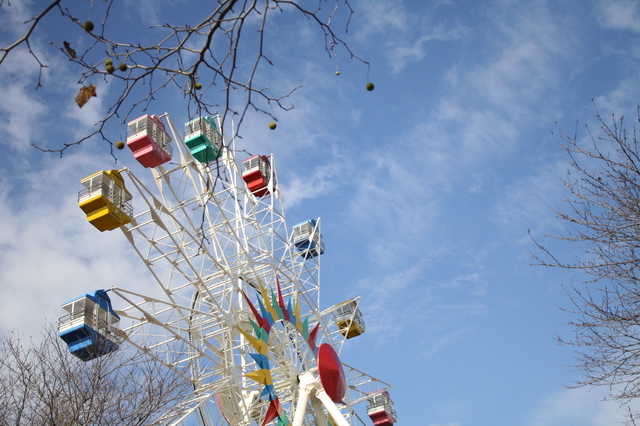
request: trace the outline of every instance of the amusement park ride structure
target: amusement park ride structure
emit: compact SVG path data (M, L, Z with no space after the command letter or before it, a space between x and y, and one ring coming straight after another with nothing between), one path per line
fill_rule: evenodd
M232 143L225 142L218 117L198 117L185 124L184 139L167 114L162 116L146 115L128 123L127 144L136 160L151 172L155 187L151 189L129 169L101 171L83 179L77 202L91 224L102 232L120 228L157 284L156 293L145 295L120 287L94 291L63 304L65 315L60 319L59 334L74 355L86 362L116 350L125 341L192 383L192 393L157 420L158 424L185 424L195 418L200 425L322 425L365 425L392 426L397 420L388 391L391 386L342 362L339 356L345 341L365 332L358 297L320 311L320 260L324 251L319 218L307 220L294 226L291 233L286 225L273 155L255 155L237 164ZM364 421L354 407L365 400L370 420ZM139 206L133 211L134 196Z

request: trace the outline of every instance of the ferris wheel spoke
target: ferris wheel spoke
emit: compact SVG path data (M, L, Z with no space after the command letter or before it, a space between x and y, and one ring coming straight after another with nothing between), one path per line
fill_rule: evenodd
M126 339L144 352L162 354L157 356L164 363L171 363L172 367L179 368L188 365L195 356L202 357L214 368L227 366L224 351L232 348L226 347L220 344L216 346L211 342L221 342L225 339L220 337L227 327L224 317L215 318L210 312L203 312L192 309L188 310L180 306L122 289L112 288L113 292L131 305L118 313L123 317L139 320L129 327L123 329ZM208 344L203 346L195 343L207 338Z
M147 192L145 187L133 174L129 173L132 180L136 185L148 205L148 209L136 216L128 227L122 228L129 241L164 291L174 301L176 296L182 293L183 297L190 298L194 288L203 294L208 294L210 302L219 310L223 309L215 296L215 292L221 271L225 271L225 265L210 252L208 245L199 240L197 232L189 232L189 226L184 224L180 219L172 215L154 195Z

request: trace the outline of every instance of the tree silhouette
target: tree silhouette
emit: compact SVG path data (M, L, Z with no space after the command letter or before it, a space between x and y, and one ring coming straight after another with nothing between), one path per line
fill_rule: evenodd
M580 244L585 248L582 258L572 262L564 260L560 251L553 251L536 241L540 252L532 255L538 265L583 271L592 277L580 285L575 285L567 290L574 308L570 310L577 318L570 323L576 333L572 339L560 339L561 343L573 346L577 351L578 369L584 373L584 378L576 386L605 386L610 388L610 397L624 404L640 396L640 149L636 127L628 128L623 117L611 116L611 122L602 117L596 108L593 116L600 127L596 133L587 125L588 137L583 140L563 132L559 134L560 143L567 152L570 169L565 183L571 194L566 201L567 210L556 210L556 215L566 223L566 232L552 237L560 240ZM631 422L639 414L630 412ZM636 118L640 121L640 107Z
M69 354L66 344L57 335L55 324L50 323L44 327L41 341L25 345L21 336L16 332L7 333L4 337L0 349L0 416L2 424L23 425L123 425L143 425L169 422L180 414L170 409L192 390L189 381L139 352L122 349L85 363Z

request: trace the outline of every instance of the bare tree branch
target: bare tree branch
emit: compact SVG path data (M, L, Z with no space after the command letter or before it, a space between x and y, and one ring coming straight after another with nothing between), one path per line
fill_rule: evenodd
M56 325L50 324L43 329L43 338L40 343L30 342L26 346L21 336L15 331L5 335L0 350L0 414L3 424L24 425L94 425L98 424L121 425L142 425L149 424L169 410L190 390L191 383L140 353L121 350L85 363L70 355L64 342L58 338Z
M558 135L560 143L567 153L569 169L565 183L571 195L565 202L566 210L557 210L555 214L567 224L565 233L550 236L563 241L580 244L586 248L581 259L570 262L561 259L560 252L554 252L534 239L539 253L531 253L535 264L551 267L585 271L591 278L566 290L575 309L568 311L577 317L570 323L575 333L572 339L559 339L560 343L574 346L577 351L577 368L584 373L584 378L575 386L605 386L610 388L610 398L625 404L640 396L640 150L635 125L628 131L624 118L612 116L610 121L602 117L595 106L593 117L600 126L597 132L586 125L587 136L586 142L562 132ZM629 421L639 414L630 412ZM640 106L637 117L640 122Z
M284 103L299 87L277 94L272 94L270 88L260 86L257 78L263 65L275 65L266 55L267 34L275 25L275 19L287 9L313 23L324 38L325 51L332 57L337 47L342 46L350 57L368 66L368 63L353 53L334 27L333 21L339 12L347 16L343 30L346 34L353 11L348 0L319 1L315 10L291 0L219 0L213 3L209 12L197 22L188 25L164 24L150 26L144 36L153 36L151 43L143 44L138 40L120 40L113 35L113 14L125 5L113 0L106 0L104 8L93 8L93 1L80 3L63 0L55 0L25 24L25 30L15 41L0 49L0 68L12 52L25 46L40 68L36 87L42 87L42 69L48 67L31 48L30 44L43 19L51 16L51 11L59 9L62 19L70 22L85 34L90 43L87 47L71 46L62 40L49 42L78 68L78 84L88 87L97 77L118 83L119 93L93 131L79 139L56 148L38 147L41 151L63 153L67 149L97 135L112 143L105 131L105 126L114 119L126 122L133 111L145 111L161 90L172 87L183 93L190 116L220 114L224 127L234 115L235 134L239 134L239 129L248 111L255 111L267 115L275 120L274 109L287 111L293 107ZM98 24L84 21L78 18L88 7ZM10 3L0 3L0 7L11 7ZM252 66L246 67L247 60L252 59Z

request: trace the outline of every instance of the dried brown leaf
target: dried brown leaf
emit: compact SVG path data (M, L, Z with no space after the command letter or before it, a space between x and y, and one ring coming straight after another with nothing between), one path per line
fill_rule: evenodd
M70 47L70 43L69 43L66 41L63 42L65 50L69 56L73 59L76 59L77 57L75 50Z
M78 94L75 99L77 104L81 108L86 104L91 97L97 97L96 91L96 87L92 84L91 85L83 87L80 89Z

